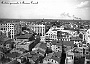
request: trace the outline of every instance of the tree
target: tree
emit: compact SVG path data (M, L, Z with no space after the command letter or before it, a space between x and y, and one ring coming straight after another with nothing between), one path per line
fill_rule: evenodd
M52 49L51 50L48 46L45 53L48 54L53 52Z
M79 34L79 36L82 40L83 39L83 35L81 34Z

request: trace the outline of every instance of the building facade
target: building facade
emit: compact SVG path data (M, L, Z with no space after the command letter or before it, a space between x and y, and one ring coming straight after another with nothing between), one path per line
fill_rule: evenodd
M86 43L89 43L90 45L90 30L89 28L86 32L85 37Z
M27 27L31 29L36 33L41 36L45 36L45 25L41 24L31 24Z
M14 37L14 33L15 35L14 30L15 28L13 23L2 23L4 24L0 24L0 30L5 31L6 31L6 35L8 38L10 34L10 38L13 39Z

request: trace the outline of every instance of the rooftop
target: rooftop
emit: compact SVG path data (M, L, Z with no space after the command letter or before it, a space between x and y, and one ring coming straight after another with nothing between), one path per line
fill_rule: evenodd
M82 39L81 38L77 36L78 37L71 37L70 40L72 41L76 41L74 40L79 41L77 40L82 41Z
M26 35L22 35L15 37L18 39L27 39L32 37L34 35L30 34L24 34Z
M7 55L6 53L7 57L11 58L15 58L20 56L22 54L15 52L11 53L7 53Z

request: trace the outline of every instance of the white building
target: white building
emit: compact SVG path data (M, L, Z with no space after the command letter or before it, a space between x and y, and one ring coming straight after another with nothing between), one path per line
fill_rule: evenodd
M60 64L58 62L53 59L47 59L42 62L45 64L49 64L47 63L56 64Z
M46 33L45 37L50 39L51 40L57 40L57 31L55 30L50 30Z
M89 43L90 45L90 29L88 29L85 35L86 44L87 43Z
M54 52L58 52L61 51L62 53L62 47L56 45L52 45L51 48Z
M45 36L45 25L41 24L31 24L27 27L29 28L36 32L38 34L42 36Z
M71 50L68 50L66 53L66 55L65 64L74 64L74 54L75 53L71 52Z
M45 40L45 36L40 36L41 41L40 39L40 41L44 43L46 43Z
M6 23L4 24L0 24L0 30L6 31L6 35L8 38L9 35L9 31L10 33L10 38L13 39L14 37L14 28L15 30L14 25L13 23Z

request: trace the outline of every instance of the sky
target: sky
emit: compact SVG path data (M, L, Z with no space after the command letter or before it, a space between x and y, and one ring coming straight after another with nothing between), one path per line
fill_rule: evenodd
M90 0L0 0L0 18L4 18L15 19L44 19L42 18L47 19L72 19L70 20L75 19L79 19L81 18L83 20L90 20L90 12L89 14L90 8ZM14 2L21 2L25 1L23 2L28 2L28 3L32 1L34 2L38 2L38 4L10 4L12 5L8 4L1 4L2 1L11 3Z

